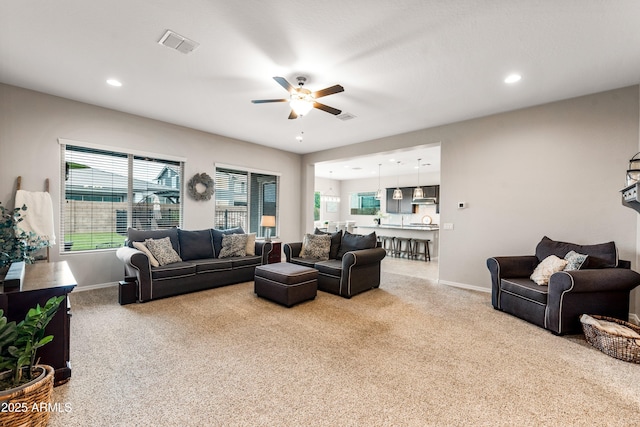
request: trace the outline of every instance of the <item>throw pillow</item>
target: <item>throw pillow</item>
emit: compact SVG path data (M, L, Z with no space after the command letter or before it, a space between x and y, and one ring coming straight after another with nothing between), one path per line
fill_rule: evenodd
M341 259L343 255L347 252L357 250L367 249L376 247L377 243L376 233L374 232L367 235L352 234L347 231L345 231L342 237L342 241L338 252L337 259Z
M341 244L342 238L342 231L338 231L334 233L325 232L320 230L316 227L314 231L316 235L326 234L331 236L331 244L329 258L332 259L338 259L338 252Z
M150 264L154 267L158 267L159 266L159 262L158 261L149 250L143 242L132 242L133 247L145 253L149 259Z
M567 261L558 257L554 255L551 255L546 258L540 263L536 267L534 271L530 277L533 281L539 285L543 286L548 285L549 280L552 274L553 274L564 269L567 264Z
M255 249L256 233L250 233L248 234L247 235L247 240L246 249L245 251L247 256L255 256Z
M306 233L303 239L302 248L300 254L300 258L322 260L328 260L331 246L331 236L324 234L319 235Z
M160 266L168 264L183 261L178 254L173 248L169 236L161 239L145 239L145 245L157 260Z
M588 257L588 255L580 254L574 251L570 251L565 255L564 259L568 262L563 271L572 271L581 269Z
M178 234L180 246L180 254L182 259L186 261L186 260L214 258L213 237L210 229L193 231L190 231L179 229Z
M222 236L222 244L220 253L218 258L238 257L245 256L246 252L247 240L248 238L246 234L226 234Z
M211 232L213 236L213 240L215 256L219 257L222 247L222 240L224 235L231 234L244 234L244 230L240 227L233 228L224 230L212 229Z

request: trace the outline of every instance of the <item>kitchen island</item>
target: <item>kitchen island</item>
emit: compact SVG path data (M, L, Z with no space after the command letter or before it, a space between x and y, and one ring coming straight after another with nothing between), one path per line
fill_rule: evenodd
M384 224L374 225L357 225L357 234L368 234L375 230L377 236L402 237L421 239L430 239L430 251L432 260L438 257L439 230L439 226L435 224Z

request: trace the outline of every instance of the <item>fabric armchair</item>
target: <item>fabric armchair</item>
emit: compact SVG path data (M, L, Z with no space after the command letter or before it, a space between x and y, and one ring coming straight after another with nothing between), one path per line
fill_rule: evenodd
M327 260L321 260L299 257L304 243L300 242L288 243L284 245L284 251L287 262L298 264L318 269L318 289L348 298L360 293L380 286L381 268L381 261L386 255L386 250L377 246L374 233L370 248L349 250L352 248L347 243L337 239L338 234L342 235L340 231L332 234L334 247L331 251L337 255ZM355 236L345 231L348 240Z
M558 271L550 275L547 286L542 286L531 280L531 276L542 260L551 252L558 250L560 255L572 245L576 251L589 255L597 245L583 246L551 241L545 237L536 250L537 255L492 257L487 260L487 266L491 274L492 288L492 304L495 309L506 312L549 330L556 334L580 333L582 328L579 320L580 314L595 314L627 320L629 308L629 296L631 291L640 284L640 274L630 269L630 262L617 259L617 253L613 245L612 259L603 264L601 254L596 251L591 265L587 264L583 269L568 271ZM560 249L556 243L563 244Z

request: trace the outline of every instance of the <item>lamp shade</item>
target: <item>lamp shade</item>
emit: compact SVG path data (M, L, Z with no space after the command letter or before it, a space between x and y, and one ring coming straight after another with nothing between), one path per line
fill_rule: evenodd
M275 227L276 225L276 217L274 216L262 216L261 219L261 224L259 224L263 227Z

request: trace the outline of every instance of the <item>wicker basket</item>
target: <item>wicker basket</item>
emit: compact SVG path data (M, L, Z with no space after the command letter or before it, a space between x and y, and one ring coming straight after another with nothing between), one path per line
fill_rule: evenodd
M640 339L629 338L608 333L589 324L581 323L586 339L590 344L608 355L621 360L636 363L640 363ZM640 334L640 327L630 323L614 318L596 315L589 315L595 319L610 321L627 327Z
M47 425L50 417L50 412L49 408L51 401L55 371L51 366L45 365L37 365L35 369L41 369L43 372L39 377L28 383L16 388L4 391L0 391L0 402L3 402L3 412L0 418L0 427L25 426L43 427Z

